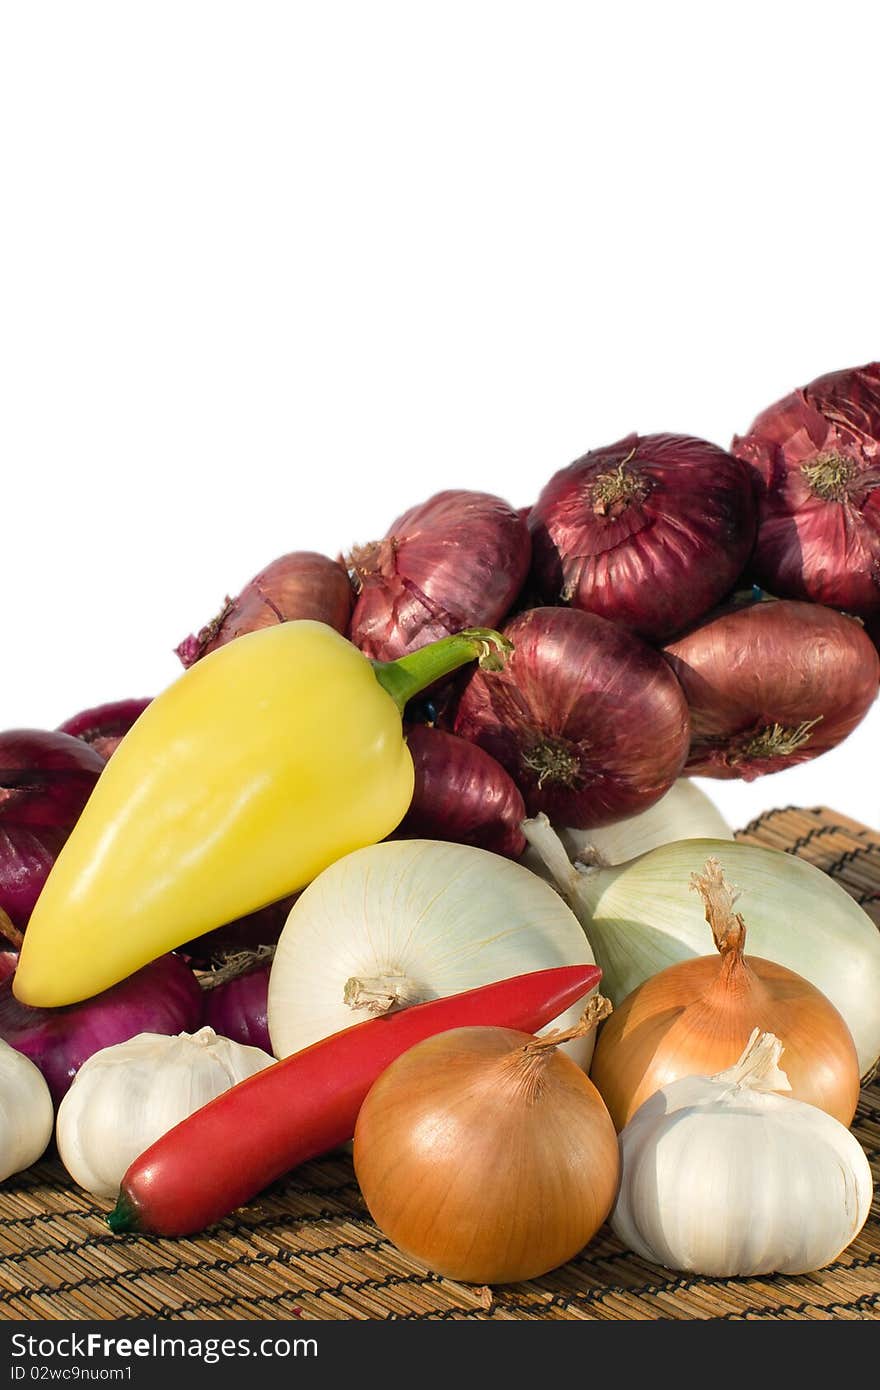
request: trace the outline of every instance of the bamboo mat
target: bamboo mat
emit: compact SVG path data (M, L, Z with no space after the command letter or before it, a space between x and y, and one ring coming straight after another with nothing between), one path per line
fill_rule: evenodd
M870 1218L856 1240L834 1265L809 1276L719 1280L677 1275L646 1263L624 1250L606 1226L577 1259L542 1279L490 1290L475 1288L430 1275L384 1240L365 1212L348 1157L337 1156L308 1165L201 1238L176 1241L110 1234L103 1220L107 1208L74 1187L57 1162L44 1162L0 1187L0 1318L7 1320L54 1319L313 1319L616 1320L698 1319L749 1320L877 1319L880 1315L880 1202L876 1196ZM880 835L828 809L786 809L766 814L739 833L741 840L794 853L819 866L844 885L880 926ZM880 1180L880 1084L864 1089L854 1127Z

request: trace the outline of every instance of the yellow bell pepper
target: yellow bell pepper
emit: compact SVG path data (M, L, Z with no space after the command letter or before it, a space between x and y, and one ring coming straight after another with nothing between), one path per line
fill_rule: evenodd
M493 631L471 630L431 644L393 663L373 663L330 626L303 619L244 635L197 662L148 706L111 758L47 880L29 924L14 981L15 996L28 1005L62 1006L94 995L170 949L300 889L337 858L388 836L402 819L412 798L414 771L400 722L406 700L471 659L497 666L511 645Z

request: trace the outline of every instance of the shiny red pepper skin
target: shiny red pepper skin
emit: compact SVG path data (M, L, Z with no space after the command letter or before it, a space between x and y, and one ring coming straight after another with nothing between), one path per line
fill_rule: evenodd
M173 1237L193 1234L217 1222L296 1166L343 1144L352 1137L359 1109L373 1082L392 1061L420 1040L450 1029L474 1025L502 1026L533 1034L597 986L602 972L594 965L583 964L533 972L412 1007L394 1014L364 1021L292 1055L231 1088L170 1130L134 1161L123 1178L118 1204L107 1220L114 1231L138 1231Z

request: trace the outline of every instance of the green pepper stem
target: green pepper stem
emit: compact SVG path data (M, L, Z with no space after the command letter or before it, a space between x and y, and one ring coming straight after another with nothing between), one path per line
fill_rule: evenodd
M469 629L429 644L393 662L372 661L377 680L394 700L402 715L407 703L415 696L468 662L476 659L484 670L501 670L514 645L498 632L490 629Z
M107 1223L113 1233L119 1234L138 1230L139 1224L136 1208L126 1195L121 1191L114 1209L106 1217Z

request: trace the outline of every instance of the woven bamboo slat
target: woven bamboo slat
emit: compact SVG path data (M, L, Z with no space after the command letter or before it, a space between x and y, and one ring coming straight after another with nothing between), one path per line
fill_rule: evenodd
M875 1199L870 1218L857 1239L832 1266L808 1276L717 1280L672 1274L625 1251L606 1226L577 1259L544 1278L494 1289L475 1288L429 1274L385 1240L366 1214L348 1156L336 1155L304 1167L204 1236L177 1241L110 1234L104 1220L107 1208L74 1186L56 1160L44 1162L0 1187L0 1318L7 1320L58 1319L379 1319L750 1320L876 1319L880 1314L880 1201ZM739 833L742 840L800 855L829 873L857 899L880 927L880 835L828 809L786 809L766 814ZM864 1089L853 1128L880 1179L880 1084Z

